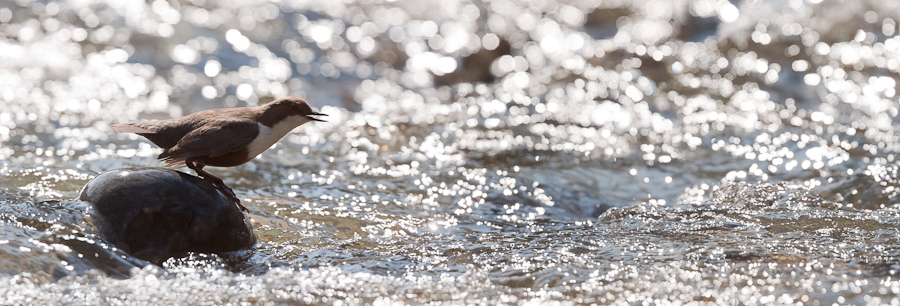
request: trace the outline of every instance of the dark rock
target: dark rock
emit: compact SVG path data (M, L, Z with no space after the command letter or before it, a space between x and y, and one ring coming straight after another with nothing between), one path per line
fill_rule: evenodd
M126 168L104 172L86 184L81 192L80 199L91 203L101 221L98 226L106 239L117 247L138 258L156 263L160 263L171 257L181 256L188 252L217 253L251 248L256 239L249 221L235 204L231 202L207 181L192 175L166 168Z

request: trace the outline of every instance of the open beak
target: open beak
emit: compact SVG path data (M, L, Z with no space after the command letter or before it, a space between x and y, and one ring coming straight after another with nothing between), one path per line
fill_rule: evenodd
M318 118L312 117L310 116L327 116L327 114L319 113L314 113L310 115L308 115L305 117L311 120L322 122L328 122L326 121Z

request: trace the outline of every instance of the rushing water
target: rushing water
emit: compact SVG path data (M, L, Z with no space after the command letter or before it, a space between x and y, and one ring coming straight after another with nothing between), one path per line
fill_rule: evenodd
M0 304L326 304L330 305L473 304L900 304L900 193L897 82L900 66L900 3L893 1L772 0L404 1L129 1L93 0L52 2L19 0L0 2ZM158 150L142 137L112 132L110 124L176 117L206 109L262 104L285 95L303 97L328 116L329 122L303 125L251 163L233 168L211 168L243 198L260 241L252 249L228 254L194 254L156 266L132 257L103 241L87 203L73 200L86 182L103 171L130 166L159 166Z

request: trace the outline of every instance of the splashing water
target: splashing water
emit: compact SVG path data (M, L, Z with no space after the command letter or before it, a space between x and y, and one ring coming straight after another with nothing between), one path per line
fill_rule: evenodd
M48 1L19 0L0 5L0 283L0 304L119 303L187 304L264 303L357 305L450 304L896 304L900 221L896 90L900 59L900 4L878 2L681 0L553 1L313 1L282 3L259 1ZM138 136L111 132L110 124L177 117L205 109L258 105L288 95L304 98L330 117L328 123L302 126L253 161L239 167L209 169L232 186L248 207L260 242L250 250L227 254L191 254L154 267L108 244L98 232L89 203L72 200L87 181L105 170L131 166L158 166L159 150Z

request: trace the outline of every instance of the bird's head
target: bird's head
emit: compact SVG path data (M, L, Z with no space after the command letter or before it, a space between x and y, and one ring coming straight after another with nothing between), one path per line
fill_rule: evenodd
M326 114L315 112L305 100L294 97L285 97L277 100L263 106L261 106L264 110L260 119L260 122L269 126L274 126L275 123L283 122L295 127L311 121L327 122L316 116L327 116Z
M288 111L289 115L295 116L299 116L304 117L310 120L315 121L326 122L326 121L315 116L327 116L326 114L315 112L311 107L305 100L299 98L293 97L286 97L273 102L272 101L272 105L277 103L283 105L281 108L283 108Z

